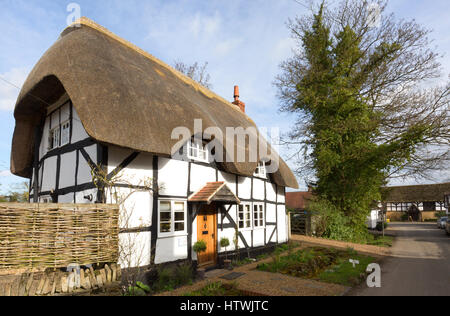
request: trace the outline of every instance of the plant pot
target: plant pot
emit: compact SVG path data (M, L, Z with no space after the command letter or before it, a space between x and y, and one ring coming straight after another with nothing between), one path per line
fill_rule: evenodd
M224 268L229 270L233 270L232 261L228 259L227 259L223 261Z

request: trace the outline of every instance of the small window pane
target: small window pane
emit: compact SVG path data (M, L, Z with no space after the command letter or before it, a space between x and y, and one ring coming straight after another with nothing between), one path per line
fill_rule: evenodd
M183 211L184 213L184 203L175 203L175 211Z
M170 202L161 202L160 205L160 209L162 212L165 211L169 211L171 210L171 206Z
M160 232L165 233L170 232L171 227L170 223L161 223L160 226Z
M184 221L184 212L176 212L175 215L175 221Z
M161 212L160 215L160 221L163 222L168 222L166 221L170 222L171 218L171 212Z
M183 231L184 231L184 226L185 226L184 222L177 222L179 223L175 223L175 230L176 232Z
M61 138L61 146L68 144L70 141L70 122L67 122L62 125Z

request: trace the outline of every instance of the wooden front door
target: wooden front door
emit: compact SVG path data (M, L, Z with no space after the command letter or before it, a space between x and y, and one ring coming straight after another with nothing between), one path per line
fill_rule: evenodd
M197 241L202 240L206 243L207 247L206 251L198 255L198 264L201 266L206 266L215 265L217 262L217 220L216 211L214 207L210 206L204 206L200 211L197 218Z

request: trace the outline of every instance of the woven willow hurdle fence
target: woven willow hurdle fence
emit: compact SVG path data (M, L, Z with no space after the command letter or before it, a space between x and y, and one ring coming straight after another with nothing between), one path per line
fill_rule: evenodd
M119 230L118 226L119 208L115 205L93 204L30 204L0 203L0 270L62 268L74 263L82 265L101 263L116 263L118 259L118 236Z

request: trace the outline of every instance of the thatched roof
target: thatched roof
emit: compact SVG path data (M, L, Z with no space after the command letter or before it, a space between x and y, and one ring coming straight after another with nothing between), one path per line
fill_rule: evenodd
M11 166L12 173L19 176L30 178L32 171L32 161L36 127L42 125L48 104L55 102L65 91L69 95L87 133L94 139L100 142L164 156L171 156L173 147L179 141L170 139L173 129L180 126L186 126L192 130L194 119L203 119L203 129L217 126L225 133L226 127L255 127L254 122L237 107L172 68L166 64L86 18L79 20L80 27L72 26L67 28L53 46L47 51L34 68L27 79L18 98L14 114L16 121L12 147ZM271 176L278 185L297 188L298 184L293 174L284 161L280 159L279 171ZM253 174L257 166L256 161L242 163L224 163L223 167L227 172L248 176ZM272 158L279 155L273 151Z
M386 187L382 190L384 202L429 202L444 201L444 197L447 192L450 192L450 181L449 183L422 185L404 186Z

